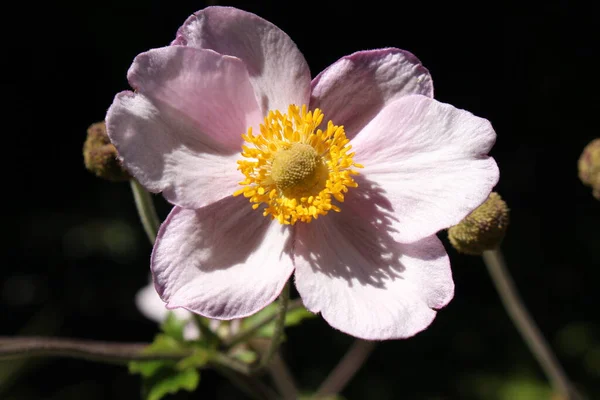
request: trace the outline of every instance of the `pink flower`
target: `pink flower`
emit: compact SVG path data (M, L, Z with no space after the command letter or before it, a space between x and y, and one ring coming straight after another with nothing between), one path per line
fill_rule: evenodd
M137 55L127 75L134 92L118 93L107 115L108 133L129 172L149 190L161 193L175 206L159 231L151 262L156 288L168 308L183 308L210 318L225 319L241 318L255 313L275 299L291 275L307 309L321 313L331 326L363 339L407 338L426 328L453 296L454 287L448 257L435 233L459 222L486 199L499 177L495 161L487 155L496 138L490 122L433 99L432 77L413 54L395 48L361 51L342 58L311 80L308 64L292 40L279 28L253 14L226 7L209 7L191 16L179 30L172 45Z

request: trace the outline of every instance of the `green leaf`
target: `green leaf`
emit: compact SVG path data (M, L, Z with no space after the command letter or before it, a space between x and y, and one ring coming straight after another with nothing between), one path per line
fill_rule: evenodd
M274 303L272 303L267 306L258 312L243 319L242 322L245 327L251 326L269 315L275 314L277 305Z
M316 314L310 313L307 309L301 308L290 311L286 314L285 321L285 327L291 327L299 325L304 319L311 318L315 317ZM257 332L257 336L262 337L272 337L274 333L275 329L275 322L271 322L263 327Z
M150 377L156 374L158 370L165 366L169 366L174 365L174 361L168 360L155 360L151 361L131 361L128 366L129 368L129 372L133 374L137 373L146 378ZM160 334L155 337L155 341L150 345L144 349L143 354L154 354L164 352L168 352L181 349L180 343L172 337L165 334Z
M165 361L159 360L161 361L134 361L130 362L128 366L129 368L129 372L133 374L137 373L146 378L150 377L156 374L160 368L165 367Z
M183 359L176 364L176 368L180 370L191 368L198 368L206 365L209 360L210 356L209 351L203 348L197 348L194 350L194 354Z
M187 321L183 321L177 318L173 312L169 312L167 317L160 327L163 332L167 335L180 342L184 342L184 336L183 334L185 325L187 324Z
M181 390L185 390L192 393L197 387L200 380L200 374L196 369L190 368L180 371L173 369L164 368L160 370L160 372L151 378L144 380L143 391L145 400L159 400L168 394L173 394Z
M257 354L253 351L249 350L238 350L240 351L235 351L231 356L240 361L247 364L251 364L255 362L258 358Z
M316 315L301 307L287 312L285 319L285 327L291 327L296 326L306 319L315 317ZM251 326L267 316L276 313L277 303L273 303L257 313L244 319L243 323L245 327ZM275 323L274 321L259 329L255 335L259 337L272 337L274 333Z
M298 308L287 312L285 320L285 326L290 327L299 325L303 320L313 318L317 315L313 313L304 308Z
M168 352L176 350L180 350L182 348L181 344L176 339L171 336L164 334L156 335L154 342L144 350L144 354L151 354L163 352Z
M219 335L210 328L211 320L207 318L196 315L194 317L194 321L196 325L200 331L200 336L199 340L203 343L196 343L201 345L201 347L214 349L216 350L219 346L221 341ZM222 327L223 323L219 325Z
M175 393L181 390L194 391L199 383L200 375L197 369L208 362L210 354L206 348L197 346L204 344L193 342L184 342L183 337L183 327L176 318L168 318L161 328L164 333L156 336L154 342L143 350L143 354L158 354L167 352L188 351L193 350L193 354L180 360L133 361L129 363L129 372L142 375L142 391L144 400L160 400L166 395Z

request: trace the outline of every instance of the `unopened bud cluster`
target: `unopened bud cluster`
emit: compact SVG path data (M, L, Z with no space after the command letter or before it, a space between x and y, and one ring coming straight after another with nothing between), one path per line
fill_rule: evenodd
M595 198L600 200L600 138L598 138L589 143L584 149L579 159L578 164L579 177L584 184L592 187L592 193Z
M509 223L509 209L498 193L492 192L486 201L465 218L457 225L449 228L448 233L449 239L451 243L459 252L472 255L481 255L484 251L496 249L504 237Z
M86 168L97 176L112 181L125 181L129 179L129 175L120 162L117 157L117 151L114 145L111 143L106 131L106 126L105 122L99 122L91 125L87 131L87 138L84 144L83 151L84 161Z

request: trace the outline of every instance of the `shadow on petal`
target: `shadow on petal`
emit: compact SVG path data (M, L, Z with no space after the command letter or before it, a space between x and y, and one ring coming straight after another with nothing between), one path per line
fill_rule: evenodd
M359 187L348 192L340 212L298 227L295 245L295 283L306 307L313 312L321 312L324 318L331 326L354 336L369 340L377 340L409 337L426 328L435 318L435 311L448 303L453 296L454 288L448 257L440 240L434 235L412 243L401 243L395 240L396 236L394 210L386 197L385 190L364 177L358 177Z
M163 301L168 302L168 308L182 307L210 318L226 319L241 318L256 312L271 302L278 296L293 270L292 260L284 249L287 245L290 231L253 210L245 198L231 197L198 210L175 208L162 226L156 241L151 262L155 286Z
M415 258L425 261L435 260L447 256L443 246L432 246L430 237L411 243L401 244L394 239L398 219L394 215L394 209L385 194L385 190L374 182L359 174L355 179L359 186L348 191L344 202L340 205L341 213L333 212L309 224L303 224L298 227L296 249L302 249L294 255L307 261L313 270L334 278L344 278L350 286L357 283L384 289L391 280L404 279L405 266L401 260L405 257Z

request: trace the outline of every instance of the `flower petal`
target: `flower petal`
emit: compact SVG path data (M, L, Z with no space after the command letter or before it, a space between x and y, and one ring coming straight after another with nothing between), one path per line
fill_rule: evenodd
M253 314L270 303L278 296L293 270L291 258L287 253L289 230L252 209L245 197L230 197L199 210L191 210L175 207L161 227L155 244L151 262L154 279L157 290L169 308L181 307L210 318L225 319L241 318Z
M420 94L433 97L433 86L431 77L428 71L415 56L408 52L394 48L380 49L356 52L340 59L319 74L312 82L311 109L318 108L322 109L327 120L331 120L337 125L343 125L349 140L353 137L388 103L403 96L414 94Z
M208 7L189 17L179 30L173 44L214 50L219 53L238 57L245 63L264 116L270 108L285 112L290 104L308 104L310 93L310 71L303 55L288 35L276 26L254 14L230 7Z
M296 286L306 307L313 312L321 312L324 318L331 326L356 337L374 340L393 339L410 337L428 327L436 315L435 309L445 306L452 299L454 289L448 257L441 243L435 235L410 244L402 244L395 241L391 233L394 228L388 212L389 204L381 192L362 179L359 188L349 191L339 213L333 213L308 224L302 224L297 227L297 238L295 246Z
M234 57L226 56L211 51L178 46L171 46L152 50L137 56L128 72L128 79L132 87L151 100L154 105L164 113L179 119L184 119L194 130L185 139L195 141L228 154L240 152L242 141L241 137L252 125L256 130L263 119L245 67L242 61ZM169 125L177 122L169 120Z
M240 187L238 183L242 177L237 170L238 155L223 155L215 151L207 144L189 139L195 133L194 128L165 108L159 110L145 95L129 92L122 92L117 95L107 114L107 131L127 170L145 187L152 192L163 192L164 197L175 205L192 208L199 208L229 196Z
M230 195L238 188L237 182L243 177L237 172L237 154L241 149L241 134L245 133L249 126L257 126L262 118L245 67L240 60L229 56L223 56L212 51L180 47L169 47L150 51L137 56L129 72L129 80L138 93L124 92L117 95L107 114L107 131L128 171L148 189L155 192L162 191L167 200L177 205L192 208L199 208Z
M495 160L487 155L495 141L496 135L489 121L475 116L468 112L423 96L414 95L404 97L389 104L362 130L352 142L353 149L356 153L355 160L366 167L360 173L380 186L393 207L393 214L397 217L395 239L404 242L412 242L435 233L458 223L486 199L500 176Z

